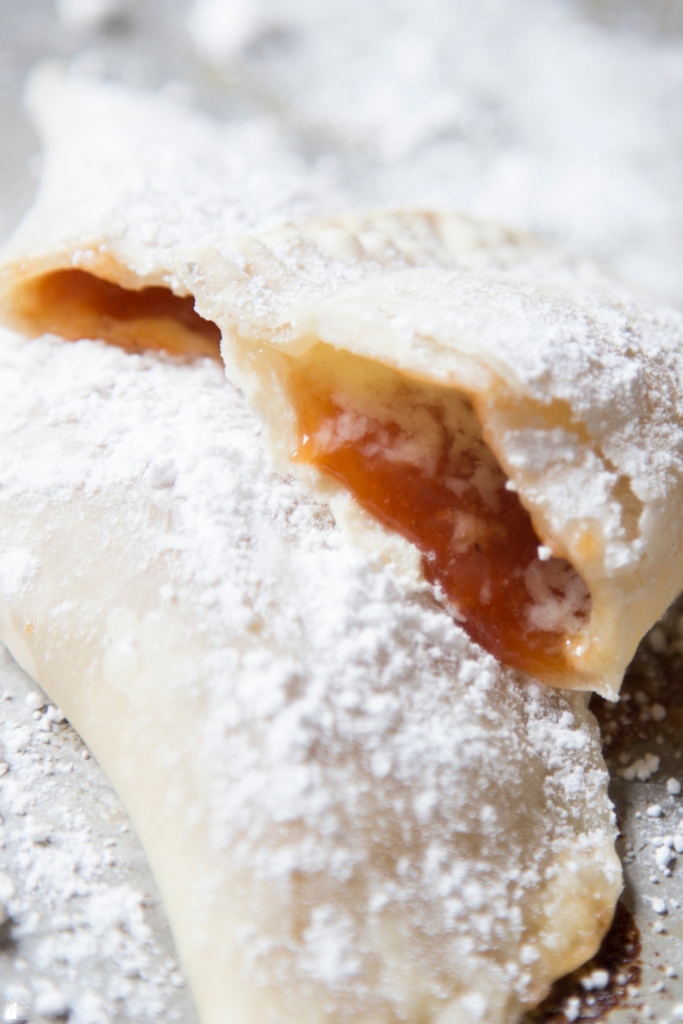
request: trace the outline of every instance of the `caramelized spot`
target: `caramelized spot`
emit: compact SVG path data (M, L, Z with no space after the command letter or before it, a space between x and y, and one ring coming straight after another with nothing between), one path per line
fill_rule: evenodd
M571 637L583 628L590 613L590 597L582 580L566 560L539 557L539 542L528 513L511 489L494 457L484 443L476 416L467 398L458 392L410 381L383 367L366 368L366 380L339 377L326 381L320 370L310 366L298 369L293 390L298 413L299 445L293 459L313 464L345 485L360 505L383 524L412 542L421 551L426 578L443 590L468 635L502 662L545 680L557 678L567 667L567 656L575 644Z
M540 1006L524 1018L524 1024L567 1024L571 1021L603 1021L613 1008L628 1005L628 986L636 986L640 982L641 970L639 959L641 951L640 933L632 915L623 902L619 900L612 925L595 957L576 971L555 983L549 995ZM607 971L609 978L607 985L600 989L586 989L580 982L596 970ZM566 1013L571 1005L571 1014Z
M54 333L70 340L89 338L101 339L131 351L149 349L164 350L176 355L205 356L220 359L220 330L215 324L202 318L195 310L193 296L179 297L165 287L146 287L139 290L130 290L78 269L68 269L54 272L27 282L14 294L14 308L21 317L28 321L35 333Z

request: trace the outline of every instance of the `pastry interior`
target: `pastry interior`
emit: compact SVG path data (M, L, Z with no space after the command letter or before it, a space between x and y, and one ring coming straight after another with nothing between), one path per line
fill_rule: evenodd
M195 310L193 296L177 296L167 287L152 286L135 290L126 288L79 269L63 269L24 281L12 294L13 313L30 325L33 334L54 333L68 339L99 338L131 351L150 349L164 350L175 355L208 356L219 359L221 332L215 324L202 318Z
M386 366L318 343L301 356L289 357L285 385L297 422L292 462L312 465L341 483L367 512L414 544L422 555L424 577L442 591L467 634L502 662L549 682L561 677L588 627L592 597L575 568L540 544L529 515L483 437L480 423L469 397L458 390L405 376ZM52 332L68 339L99 338L130 350L159 349L175 355L220 357L220 328L196 313L192 296L177 297L167 288L157 286L131 290L78 269L63 269L27 280L14 289L11 300L15 315L35 334Z

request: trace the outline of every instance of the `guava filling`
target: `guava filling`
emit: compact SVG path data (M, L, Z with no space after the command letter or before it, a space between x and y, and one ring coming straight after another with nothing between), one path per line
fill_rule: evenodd
M54 333L69 340L88 338L102 339L130 351L141 351L147 349L165 350L174 355L207 356L220 359L220 330L214 323L203 318L195 311L193 296L177 296L169 288L154 286L132 291L79 269L64 269L34 278L20 285L12 296L13 311L31 324L36 333Z
M466 394L414 380L358 357L346 357L326 347L327 353L298 359L290 390L297 408L299 443L293 459L312 465L343 483L363 509L419 548L426 580L440 588L467 634L500 661L549 681L567 672L569 657L590 617L591 599L586 585L570 563L540 544L530 517L483 438L479 420Z

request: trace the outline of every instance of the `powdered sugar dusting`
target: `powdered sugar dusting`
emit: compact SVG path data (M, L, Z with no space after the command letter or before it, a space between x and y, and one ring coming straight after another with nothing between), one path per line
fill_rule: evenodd
M106 626L105 676L111 651L117 662L110 681L143 710L155 708L163 686L163 722L177 706L200 787L199 804L177 809L188 828L208 820L212 873L204 882L210 902L225 900L236 922L224 956L273 1003L323 995L342 1021L424 1005L431 1013L476 995L486 1022L498 1018L511 992L521 1005L538 997L534 966L550 956L533 921L563 898L564 861L579 857L584 875L572 874L572 907L582 891L594 906L593 892L613 893L620 881L612 850L613 827L597 733L582 696L556 693L504 669L470 642L448 614L427 595L408 595L381 565L343 544L328 510L303 495L295 481L273 474L261 450L258 425L214 363L178 364L162 357L130 355L94 342L65 343L51 337L23 343L4 335L3 416L3 544L25 540L28 516L51 516L53 545L61 545L60 508L120 503L134 565L148 563L144 574L106 581L130 607ZM158 667L159 612L145 610L147 583L154 595L159 564L164 565L163 615L178 607L203 669L198 675L171 658ZM92 566L74 549L84 582L102 580L102 552ZM19 433L12 428L29 378L34 401ZM103 544L120 544L117 521L103 519ZM150 467L172 460L174 472L160 480ZM48 582L39 576L34 599L41 603ZM60 634L71 613L54 608ZM101 631L95 604L84 620ZM22 452L33 451L28 471Z
M74 207L70 223L72 265L90 269L110 252L126 253L123 262L140 275L168 283L172 277L167 255L189 240L196 246L209 245L243 232L271 226L284 218L316 212L318 202L336 206L334 182L323 172L310 174L296 154L283 146L281 128L268 116L223 124L191 112L165 97L137 95L131 107L127 90L76 75L67 88L62 70L46 64L32 75L27 102L48 148L37 206L46 212L36 217L34 208L22 226L23 244L40 253L63 236L60 210L65 202ZM113 191L102 190L100 182L108 181Z
M683 210L677 185L681 177L680 132L682 47L680 35L658 35L653 19L672 17L675 5L649 3L566 3L561 0L487 0L474 6L463 0L430 0L417 6L402 0L385 0L371 5L359 0L314 5L308 0L254 0L250 5L251 32L227 53L216 46L208 51L230 82L236 73L268 91L303 135L323 145L327 161L350 181L363 205L410 204L464 208L480 216L520 226L610 263L628 277L679 303L683 292L681 265ZM242 5L194 0L196 41L205 55L204 38L220 38L227 11L235 14ZM587 16L589 12L620 12L622 26L612 31Z

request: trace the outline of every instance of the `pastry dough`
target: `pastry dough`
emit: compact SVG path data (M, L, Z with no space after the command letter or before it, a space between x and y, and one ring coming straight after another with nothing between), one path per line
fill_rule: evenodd
M549 251L532 240L458 215L408 211L331 217L270 227L287 189L254 189L236 176L235 138L187 115L184 121L153 101L131 101L116 88L68 83L48 68L34 82L32 104L48 147L45 176L38 202L11 243L0 279L4 317L14 328L36 335L48 325L67 337L91 332L98 305L85 311L76 303L46 304L43 297L61 281L88 274L133 291L167 287L180 299L191 295L203 320L220 328L227 372L265 422L270 453L279 471L296 473L306 489L331 505L339 522L356 544L381 555L406 586L437 585L469 632L506 660L553 684L615 696L638 641L682 587L683 558L677 525L682 498L681 317L675 312L651 309L594 269ZM499 484L505 474L529 517L525 536L538 540L538 557L525 555L509 574L525 580L508 635L546 633L549 650L515 652L485 640L498 622L479 628L472 616L487 615L491 559L484 565L476 615L450 591L432 545L415 546L422 528L367 514L374 506L324 465L319 445L309 461L291 457L301 448L311 375L347 396L346 380L363 378L365 390L387 389L393 379L441 396L437 404L470 402L481 426L472 444L486 443ZM473 548L482 534L479 511L465 531ZM449 510L460 545L463 512ZM158 344L164 347L164 322L159 321Z
M500 665L468 639L447 610L427 591L407 593L382 563L345 542L326 505L309 498L295 479L274 473L261 445L259 424L215 360L178 361L156 353L134 354L97 342L24 337L0 333L0 636L20 663L69 716L122 796L149 856L204 1024L352 1024L511 1024L542 998L552 981L592 955L609 923L622 882L599 734L584 694L554 691Z

